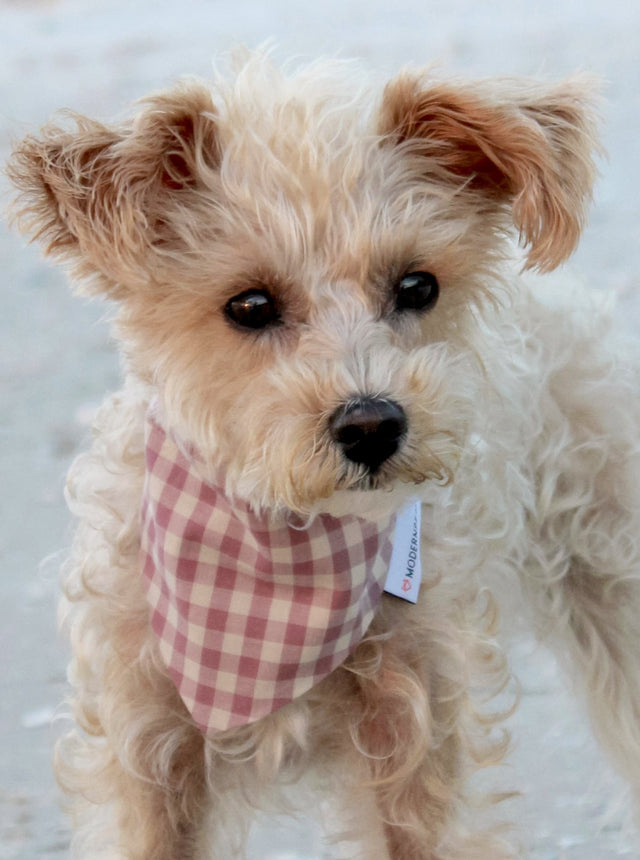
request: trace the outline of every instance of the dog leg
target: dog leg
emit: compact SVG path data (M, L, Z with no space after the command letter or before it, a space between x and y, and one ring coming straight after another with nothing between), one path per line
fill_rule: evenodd
M62 788L75 798L76 835L73 856L130 860L173 860L192 857L192 838L198 827L205 797L203 740L197 729L179 712L180 706L170 682L158 675L150 679L147 666L127 666L119 654L106 668L105 677L118 673L118 688L106 686L99 705L81 690L73 703L76 719L85 732L75 731L62 740L58 748L56 771Z
M538 556L527 571L525 587L536 607L538 633L555 651L560 661L585 698L597 737L621 774L631 784L638 802L640 795L640 559L631 559L631 529L622 527L628 515L612 506L607 512L593 512L593 523L602 528L603 519L617 522L618 530L603 538L602 551L576 551L571 557L559 551L543 560ZM576 512L571 527L583 527L583 517ZM609 552L604 545L610 541Z
M492 736L489 729L499 718L478 714L469 694L469 678L482 671L487 690L504 684L506 667L501 653L493 648L491 637L473 626L468 616L475 605L466 594L456 610L454 600L450 606L438 605L437 584L420 596L420 606L408 608L392 597L377 620L394 631L382 642L364 642L355 655L354 668L359 674L363 710L361 719L353 733L357 748L367 761L380 815L384 825L389 857L395 860L441 860L513 857L508 847L489 830L463 823L467 804L466 779L475 769L500 762L506 747L504 736ZM382 645L377 662L366 650ZM366 667L376 665L376 671L366 675Z
M60 743L57 765L57 774L62 787L77 798L76 809L78 824L75 856L129 860L187 860L193 856L193 838L199 828L205 796L203 739L196 727L189 721L170 682L142 660L127 661L122 653L107 661L104 673L105 685L98 704L81 690L74 703L76 720L86 732L74 732Z
M69 630L74 653L69 675L76 693L72 702L74 717L81 729L60 742L56 773L63 789L77 800L78 832L75 856L159 860L187 860L189 855L187 832L198 819L203 788L203 743L162 666L148 622L148 610L140 581L138 524L141 486L144 472L143 433L144 402L125 393L114 396L101 410L96 419L93 448L75 462L68 480L68 502L79 521L70 558L64 569L63 621Z
M536 509L529 522L532 551L524 570L524 590L534 610L538 634L551 645L585 697L596 734L621 774L629 781L640 802L640 414L637 360L632 356L620 356L608 346L606 325L592 321L571 338L561 357L570 330L552 332L555 353L550 362L552 369L542 407L546 425L535 446Z

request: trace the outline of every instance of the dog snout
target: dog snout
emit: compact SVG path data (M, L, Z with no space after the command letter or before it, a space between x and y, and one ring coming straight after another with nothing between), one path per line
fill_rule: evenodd
M396 453L407 431L408 424L405 411L399 404L389 399L378 397L357 397L349 400L336 409L329 421L330 432L334 441L342 450L345 457L351 461L366 466L370 473L375 473L383 463Z

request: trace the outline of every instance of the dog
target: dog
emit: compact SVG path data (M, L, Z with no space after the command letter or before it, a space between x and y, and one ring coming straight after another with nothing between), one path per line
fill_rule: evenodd
M144 101L131 118L110 126L77 115L17 144L7 171L19 190L15 219L55 259L67 264L82 293L111 299L126 369L124 390L108 398L96 417L92 445L71 468L66 495L78 522L71 555L64 567L62 616L71 638L74 731L60 742L55 766L62 786L74 799L76 856L153 860L226 859L240 852L250 816L309 773L342 813L330 835L353 839L354 856L399 860L512 858L518 851L495 821L480 821L469 787L473 772L503 760L509 743L500 725L509 706L493 701L512 681L499 630L524 622L556 650L571 685L586 703L596 735L616 767L640 798L640 410L637 348L617 335L603 302L549 274L572 254L586 220L599 150L594 82L580 75L556 84L526 80L459 81L408 68L378 90L356 63L327 60L284 70L259 51L245 55L211 84L189 79Z

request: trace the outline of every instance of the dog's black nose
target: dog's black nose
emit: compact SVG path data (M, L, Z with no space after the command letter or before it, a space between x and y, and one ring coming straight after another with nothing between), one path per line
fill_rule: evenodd
M364 465L373 473L396 452L407 430L407 419L403 408L392 400L376 397L353 398L341 406L332 414L329 424L332 438L341 448L345 456L353 462Z

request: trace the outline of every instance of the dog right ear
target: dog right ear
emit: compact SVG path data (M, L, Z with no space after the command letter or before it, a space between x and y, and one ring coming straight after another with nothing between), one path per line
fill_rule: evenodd
M44 127L39 137L29 136L16 147L6 169L9 177L19 190L14 219L22 230L43 243L46 253L72 265L73 274L83 280L90 292L104 292L115 298L123 298L130 289L147 284L153 279L154 264L161 251L170 253L181 240L176 217L179 210L184 211L186 196L215 183L219 156L214 107L207 87L191 81L147 100L141 113L129 125L114 129L74 114L75 128L68 130L52 124Z

